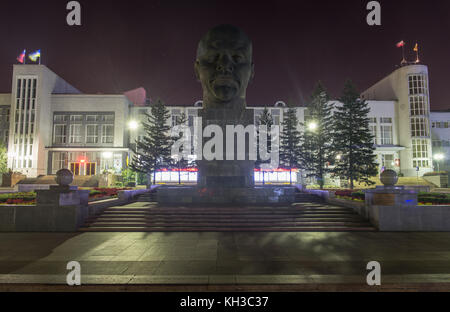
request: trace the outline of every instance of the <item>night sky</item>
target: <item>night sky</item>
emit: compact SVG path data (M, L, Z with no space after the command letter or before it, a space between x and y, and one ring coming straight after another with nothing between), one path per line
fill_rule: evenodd
M450 70L450 0L418 1L388 0L380 1L382 9L382 26L367 26L366 20L368 0L264 1L164 0L80 1L82 8L82 26L69 27L66 23L66 1L20 1L2 0L0 7L0 37L2 41L0 52L0 92L11 93L12 63L24 48L28 53L41 48L43 63L84 93L119 93L142 86L152 99L160 98L170 105L191 105L201 98L201 86L194 78L193 67L197 43L210 27L224 23L234 24L242 28L253 41L255 70L255 77L248 89L248 106L271 105L278 100L290 101L298 105L305 105L314 85L320 79L333 97L338 97L346 79L351 78L362 91L394 70L401 60L401 50L394 45L402 39L407 43L406 49L409 60L414 61L413 45L418 41L422 63L429 66L431 102L431 110L450 109L450 103L447 98Z

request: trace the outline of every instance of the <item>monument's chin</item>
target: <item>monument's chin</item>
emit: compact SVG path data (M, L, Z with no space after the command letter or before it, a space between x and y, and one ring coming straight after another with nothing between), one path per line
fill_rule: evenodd
M230 101L236 96L237 90L235 87L229 86L216 86L214 89L214 93L217 100L221 102L228 102Z

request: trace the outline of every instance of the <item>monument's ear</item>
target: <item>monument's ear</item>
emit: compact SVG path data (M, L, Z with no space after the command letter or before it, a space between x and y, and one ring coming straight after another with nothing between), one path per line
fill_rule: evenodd
M199 80L200 82L199 68L198 70L199 63L197 59L194 64L194 68L195 76L198 82Z

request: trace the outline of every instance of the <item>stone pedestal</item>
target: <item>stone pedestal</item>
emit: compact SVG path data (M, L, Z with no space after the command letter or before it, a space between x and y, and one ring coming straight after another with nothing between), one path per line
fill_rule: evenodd
M223 160L207 160L205 159L197 161L198 167L198 184L200 188L245 188L254 186L254 165L255 161L249 159L249 139L248 134L244 137L237 135L234 136L234 153L227 150L227 140L233 140L233 137L227 137L226 132L227 125L245 127L254 123L254 116L253 111L245 109L228 109L208 108L199 111L198 116L202 118L202 130L209 125L217 125L221 127L223 135ZM239 160L237 154L237 142L242 139L245 140L245 160ZM209 138L203 138L202 148L211 139ZM227 154L233 160L227 160Z
M289 205L295 201L296 188L285 186L265 186L259 187L237 188L230 187L226 188L210 187L205 188L184 186L159 186L157 193L157 200L159 204L166 205L213 204L236 205L252 204L265 205Z
M76 231L84 222L88 215L88 202L89 190L77 190L76 186L51 186L49 190L37 190L36 206L28 209L33 209L35 213L24 214L23 216L29 218L28 222L17 222L22 225L23 229L16 230L31 231L65 231L69 232Z
M374 189L370 189L365 191L365 201L367 206L387 206L406 205L413 206L417 205L418 198L417 196L417 192L413 190L408 190L401 186L378 186Z

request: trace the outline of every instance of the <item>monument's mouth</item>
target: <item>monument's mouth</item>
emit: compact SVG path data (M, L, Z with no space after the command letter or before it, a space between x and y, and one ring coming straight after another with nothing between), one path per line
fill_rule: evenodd
M221 75L214 78L211 82L214 85L219 87L222 86L229 87L233 87L238 88L239 86L239 82L232 76L225 76Z

